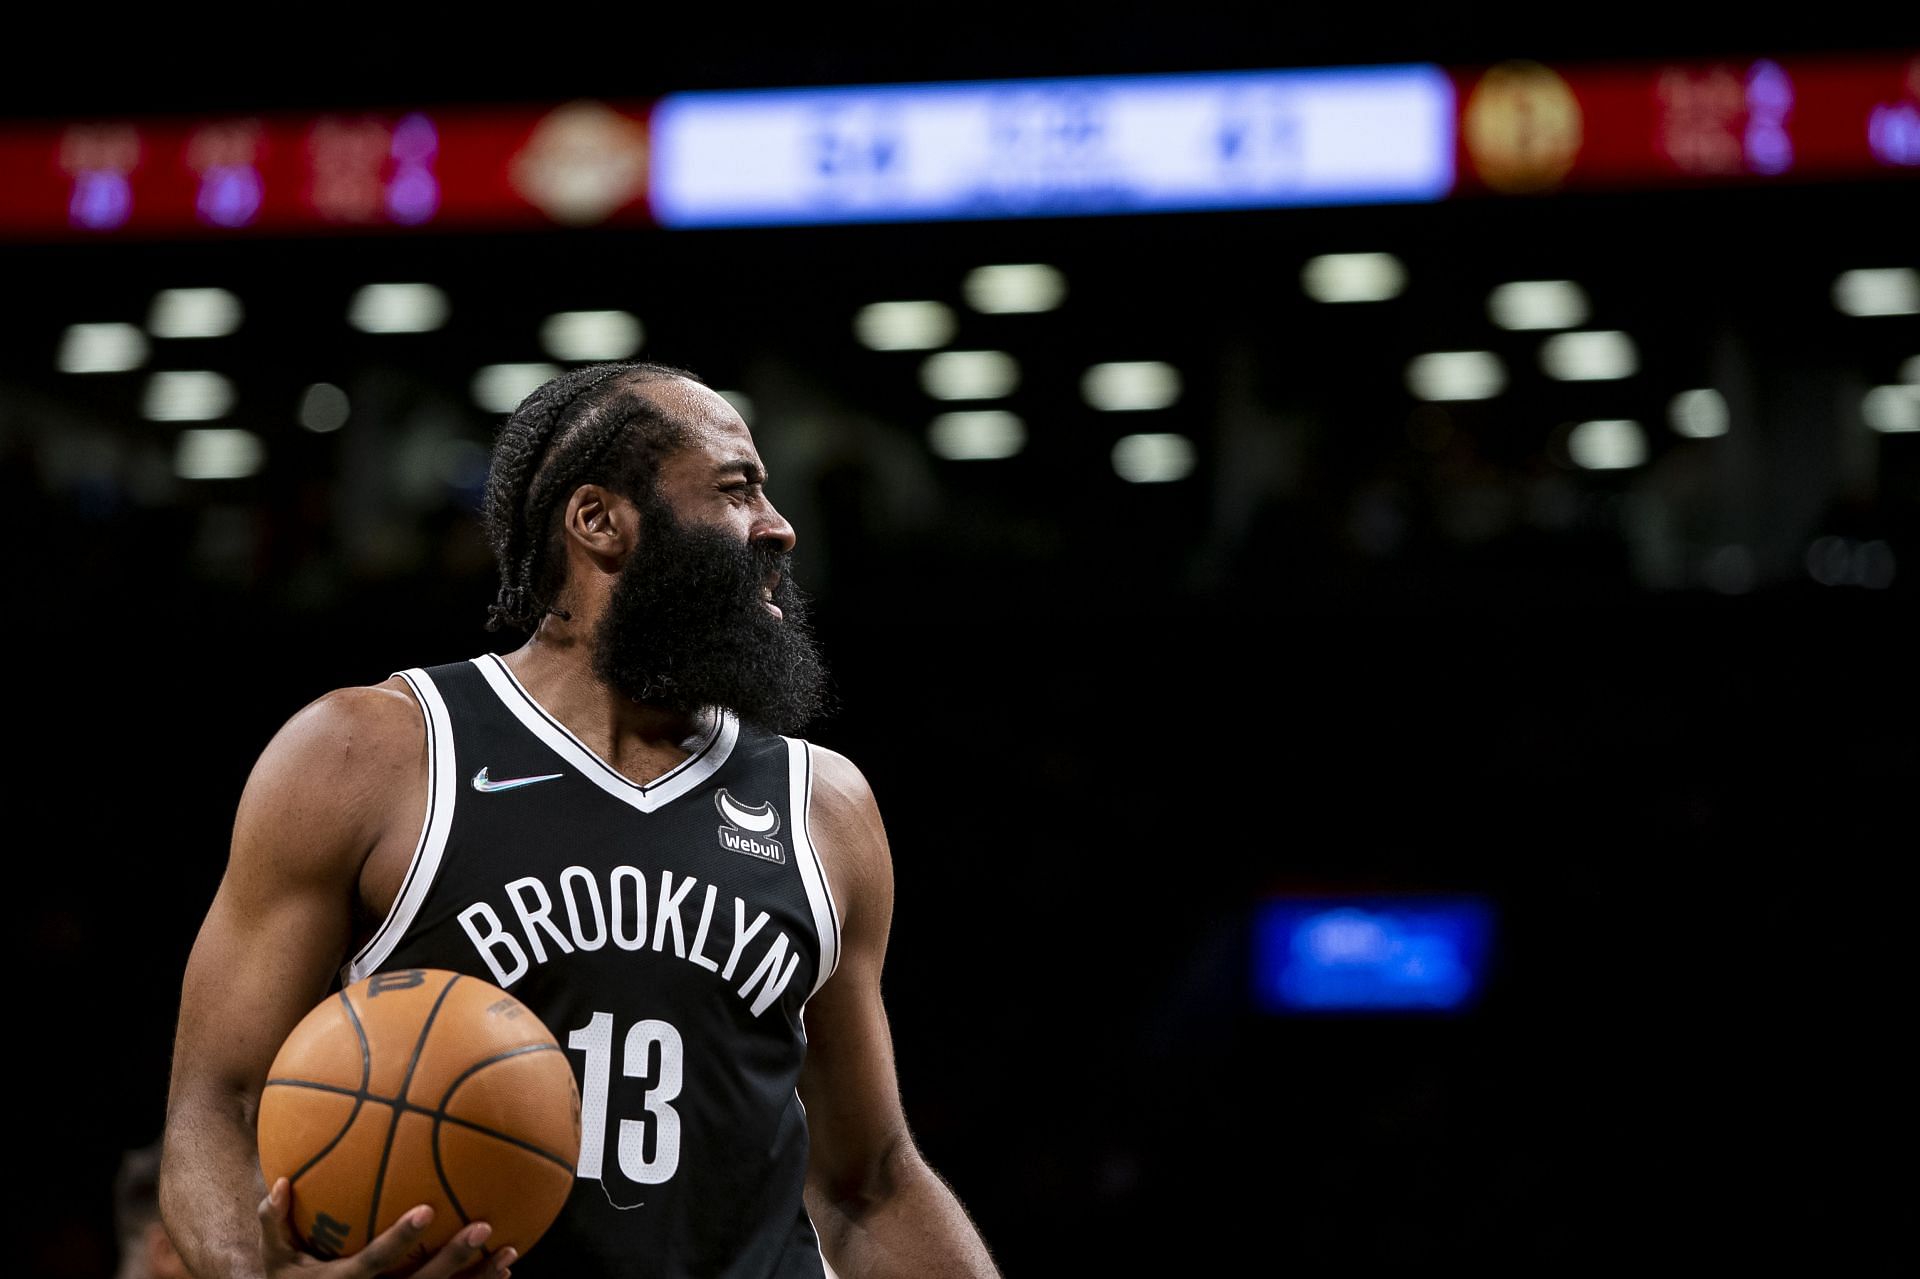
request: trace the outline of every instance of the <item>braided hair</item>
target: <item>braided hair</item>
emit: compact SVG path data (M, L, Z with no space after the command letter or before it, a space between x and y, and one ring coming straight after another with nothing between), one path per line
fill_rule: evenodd
M687 429L636 388L673 377L705 384L692 372L652 362L626 361L590 365L568 371L538 387L525 398L502 427L492 453L483 504L484 525L500 574L500 588L486 620L489 631L508 626L531 632L547 613L569 616L553 602L565 579L558 526L567 500L582 483L602 483L632 500L643 501L652 491L661 457L686 442Z

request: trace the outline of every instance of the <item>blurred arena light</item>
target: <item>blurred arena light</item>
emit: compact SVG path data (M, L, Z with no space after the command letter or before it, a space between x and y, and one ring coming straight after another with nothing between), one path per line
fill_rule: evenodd
M95 373L128 371L139 367L148 357L149 344L144 333L131 323L75 323L66 329L56 354L56 367L64 373Z
M1806 561L1809 575L1824 586L1861 586L1871 589L1885 589L1891 585L1898 568L1891 547L1885 541L1875 540L1859 543L1843 537L1828 535L1817 539L1807 548Z
M1569 329L1586 322L1591 311L1585 293L1576 282L1565 280L1512 282L1498 286L1488 296L1488 312L1493 321L1502 328L1515 331Z
M1378 302L1396 297L1404 290L1407 274L1401 261L1389 253L1369 252L1320 255L1311 259L1302 267L1301 280L1304 291L1314 300L1326 303Z
M237 330L242 322L243 311L239 298L224 288L174 288L163 290L155 295L149 311L147 328L155 337L171 339L208 338L225 336Z
M990 314L1030 313L1049 311L1061 305L1066 293L1066 278L1057 268L1043 264L1004 264L978 267L967 274L963 282L962 291L968 305L978 312Z
M718 390L717 393L731 405L741 418L743 423L751 427L756 416L754 401L742 392L731 390Z
M534 362L530 363L503 363L484 366L476 372L470 385L473 400L482 408L491 413L512 413L531 391L562 372L558 367L549 363Z
M1504 367L1493 353L1485 351L1453 351L1423 354L1414 358L1407 367L1406 378L1409 389L1418 398L1430 401L1463 401L1489 399L1498 396L1506 387L1507 379Z
M316 433L330 433L343 427L350 414L350 405L348 397L342 388L330 383L321 382L310 385L303 394L298 408L297 419L302 427Z
M952 339L957 327L953 311L944 304L933 301L896 301L871 303L856 312L854 323L855 334L860 343L875 351L938 349Z
M1254 915L1253 994L1258 1007L1272 1013L1440 1013L1464 1011L1478 1001L1489 979L1495 919L1491 903L1481 896L1410 895L1388 898L1280 899L1259 904Z
M1841 312L1858 317L1920 314L1920 272L1910 268L1850 269L1836 278L1832 292L1834 304Z
M449 300L444 291L428 283L386 283L366 285L356 291L349 305L348 318L350 325L364 332L379 334L415 333L432 331L444 326L450 311Z
M1093 408L1104 411L1150 411L1166 408L1177 401L1182 391L1182 380L1178 370L1171 365L1160 361L1104 362L1089 368L1082 377L1081 388L1084 399Z
M1584 421L1575 426L1568 436L1568 454L1576 464L1586 469L1603 470L1632 468L1644 463L1648 455L1647 437L1638 422L1624 419Z
M1007 353L996 351L951 351L930 356L921 366L920 377L924 390L934 398L944 400L974 400L999 398L1008 394L1019 384L1020 370L1017 362Z
M1718 437L1727 434L1730 424L1730 416L1725 400L1718 391L1710 388L1683 391L1672 398L1669 405L1669 421L1674 431L1684 437L1698 439Z
M623 310L563 311L548 316L541 326L540 336L543 347L555 359L571 362L628 359L639 350L644 340L644 331L637 317Z
M234 400L234 390L231 382L221 374L209 371L167 371L153 373L147 383L141 413L151 421L200 421L216 419L229 412Z
M1899 374L1901 381L1909 385L1920 386L1920 355L1907 358L1901 366Z
M1619 331L1603 330L1559 334L1543 343L1540 355L1542 368L1551 377L1566 381L1615 380L1630 377L1638 370L1637 349L1628 335Z
M1881 433L1903 433L1920 432L1920 389L1910 385L1888 385L1872 388L1862 400L1862 418L1869 427Z
M1191 474L1195 465L1195 450L1191 441L1183 435L1169 433L1143 433L1124 436L1113 447L1111 458L1115 472L1123 479L1133 483L1159 483L1181 480Z
M265 456L264 444L259 436L250 431L234 428L197 428L183 431L177 441L174 458L174 471L180 478L192 480L212 480L242 478L255 474L263 465Z
M1026 443L1026 431L1023 421L1015 414L1002 410L972 410L943 413L934 418L929 427L929 446L936 455L951 460L997 460L1017 455Z

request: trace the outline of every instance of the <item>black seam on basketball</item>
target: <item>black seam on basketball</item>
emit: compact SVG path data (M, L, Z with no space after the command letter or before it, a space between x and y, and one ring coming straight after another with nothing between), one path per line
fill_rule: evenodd
M304 1080L276 1079L267 1081L268 1086L297 1087L355 1097L361 1100L390 1106L401 1112L424 1115L524 1149L572 1172L575 1164L550 1151L504 1132L441 1110L333 1085ZM562 1051L555 1045L533 1045L519 1051Z
M290 1191L304 1173L309 1171L334 1149L350 1130L368 1097L367 1086L370 1081L370 1048L363 1029L344 990L337 994L360 1043L362 1059L362 1076L359 1088L351 1091L356 1098L355 1104L343 1126L330 1142L288 1178ZM268 1080L269 1084L288 1081Z
M433 1113L436 1117L519 1147L541 1156L572 1171L574 1163L529 1142L447 1113L447 1108L455 1092L472 1076L488 1066L533 1052L562 1051L556 1043L535 1043L508 1049L473 1064L451 1082Z
M381 1154L370 1202L367 1237L370 1242L375 1237L379 1206L393 1142L396 1136L399 1122L408 1107L404 1105L417 1064L436 1018L448 994L461 978L455 973L438 994L423 1025L398 1092L399 1104L395 1106L393 1117Z
M431 1145L435 1172L443 1191L464 1225L470 1220L452 1187L444 1167L440 1146L440 1129L445 1117L438 1112L434 1112Z

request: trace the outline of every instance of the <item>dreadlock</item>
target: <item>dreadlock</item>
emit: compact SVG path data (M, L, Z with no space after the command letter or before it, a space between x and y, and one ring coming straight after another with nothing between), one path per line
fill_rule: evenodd
M652 489L660 458L685 442L686 429L635 388L672 377L705 384L692 372L652 362L629 361L587 365L552 378L528 395L503 425L494 447L485 491L483 517L502 582L488 614L487 630L509 626L531 632L548 612L568 616L553 603L564 578L564 557L558 551L558 522L573 491L585 483L601 483L636 501Z

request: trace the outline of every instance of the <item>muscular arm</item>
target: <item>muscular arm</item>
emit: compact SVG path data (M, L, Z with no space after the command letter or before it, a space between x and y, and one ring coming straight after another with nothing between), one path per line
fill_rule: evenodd
M196 1276L255 1279L263 1273L259 1204L266 1192L259 1173L255 1126L258 1101L268 1067L288 1032L324 995L349 946L358 877L369 850L383 837L425 766L425 736L420 714L409 694L393 680L386 687L338 690L305 709L282 729L257 762L239 805L227 870L187 963L170 1088L160 1192L163 1217L180 1252Z
M880 992L880 975L891 923L893 883L890 855L876 805L864 778L843 756L815 747L816 778L810 828L833 870L844 923L839 969L807 1006L808 1049L799 1089L808 1114L811 1155L806 1191L808 1209L830 1262L844 1279L899 1275L927 1279L997 1276L983 1241L950 1188L932 1171L913 1144L902 1112L890 1035Z

